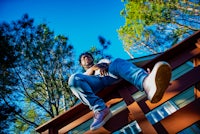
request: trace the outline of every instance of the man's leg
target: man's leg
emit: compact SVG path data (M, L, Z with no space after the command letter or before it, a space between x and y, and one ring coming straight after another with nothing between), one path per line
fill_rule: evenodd
M146 93L149 100L153 103L160 101L166 89L169 85L169 84L171 77L171 68L169 64L165 62L158 62L154 67L150 74L149 74L143 69L136 66L130 62L127 61L122 59L116 59L110 64L109 68L109 72L128 81L134 85L135 87L141 91L145 90Z
M111 84L117 80L118 79L116 79L109 77L105 77L91 76L80 74L75 74L71 76L68 83L69 83L70 88L76 97L78 97L84 104L88 105L90 109L94 111L94 120L92 124L90 129L93 130L97 129L104 125L106 122L106 121L110 119L112 115L111 114L110 110L106 106L103 100L94 94L101 90L105 88L108 84L109 83Z
M144 79L148 76L148 73L143 69L138 67L132 63L126 60L125 60L118 58L112 62L111 63L109 67L109 72L114 75L116 75L118 77L125 79L127 81L128 81L135 86L138 90L142 91L144 90L143 87L143 83Z

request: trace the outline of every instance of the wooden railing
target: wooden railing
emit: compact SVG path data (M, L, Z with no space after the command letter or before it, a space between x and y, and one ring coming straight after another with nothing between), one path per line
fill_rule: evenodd
M111 133L119 129L133 121L136 120L142 130L141 133L147 134L162 133L160 134L171 133L177 133L185 128L190 126L194 123L200 120L200 99L199 90L195 90L196 98L194 101L182 108L160 121L152 125L148 120L145 115L146 114L155 108L194 85L197 85L196 88L199 88L200 76L200 30L191 36L160 55L140 67L144 68L144 69L148 68L152 69L155 63L159 61L167 61L171 65L173 70L180 66L188 61L194 60L195 67L193 69L172 81L163 98L159 103L152 104L148 101L146 97L142 99L135 101L132 96L137 90L134 86L127 82L123 80L119 81L119 82L108 87L99 93L97 95L104 99L104 100L108 106L111 106L122 99L126 102L127 107L122 110L111 118L103 127L97 130L93 131L88 131L84 133ZM73 107L69 110L40 126L36 130L37 132L42 133L56 134L61 133L67 133L76 127L92 118L93 114L89 109L89 108L81 103L78 105Z

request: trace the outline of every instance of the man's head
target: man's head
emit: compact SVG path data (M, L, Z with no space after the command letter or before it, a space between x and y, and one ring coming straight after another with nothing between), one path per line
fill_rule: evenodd
M94 65L94 59L91 53L87 52L83 53L79 56L79 62L82 67L86 70L92 66Z

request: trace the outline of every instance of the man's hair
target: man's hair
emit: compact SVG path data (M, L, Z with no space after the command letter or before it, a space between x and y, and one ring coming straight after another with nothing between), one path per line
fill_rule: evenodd
M84 55L89 55L94 61L94 59L91 53L87 52L83 52L85 53L81 53L79 57L79 62L81 65L81 57Z

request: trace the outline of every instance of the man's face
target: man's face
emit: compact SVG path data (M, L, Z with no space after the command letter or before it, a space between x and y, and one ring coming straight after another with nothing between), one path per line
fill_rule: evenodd
M82 55L81 58L81 65L85 68L91 67L92 64L93 66L93 59L90 55L84 54L86 55Z

